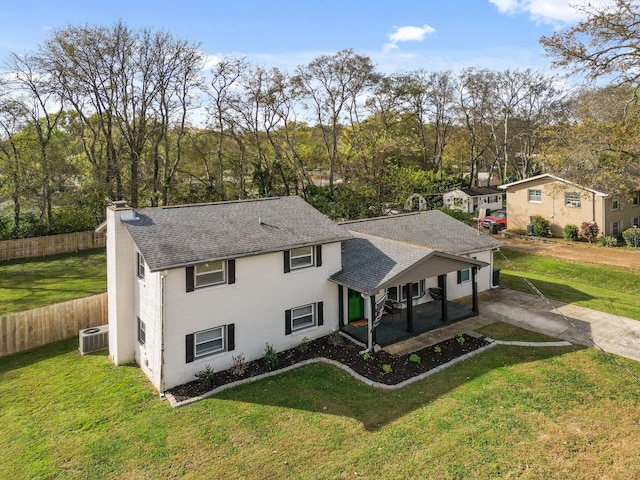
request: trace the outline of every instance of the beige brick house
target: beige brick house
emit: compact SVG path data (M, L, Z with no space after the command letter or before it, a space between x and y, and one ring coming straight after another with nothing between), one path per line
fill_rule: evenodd
M570 224L580 226L582 222L596 222L603 236L619 236L622 231L635 225L640 226L640 191L637 190L628 195L618 196L595 190L550 174L544 174L503 185L499 187L505 190L507 197L508 229L526 230L533 216L539 215L550 221L553 236L561 237L564 226Z

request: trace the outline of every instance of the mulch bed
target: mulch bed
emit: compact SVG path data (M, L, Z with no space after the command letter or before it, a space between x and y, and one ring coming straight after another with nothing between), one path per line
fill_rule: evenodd
M242 374L234 373L229 370L213 373L212 383L198 380L176 387L168 391L178 403L204 394L213 389L233 382L290 366L305 360L322 357L334 360L347 366L360 375L376 382L388 385L395 385L428 371L488 344L484 337L478 338L464 334L413 353L421 358L417 363L409 360L410 355L395 357L383 351L372 353L368 359L359 353L364 348L339 335L334 334L308 342L305 348L300 346L279 353L276 367L268 363L264 358L246 363L246 369ZM392 371L386 373L383 369L383 365L388 365Z

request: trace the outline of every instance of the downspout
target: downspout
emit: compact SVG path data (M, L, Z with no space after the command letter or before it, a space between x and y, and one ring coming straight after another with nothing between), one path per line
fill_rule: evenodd
M161 331L161 347L160 370L160 382L159 389L161 398L164 398L164 361L165 339L165 281L167 274L166 270L160 275L161 287L160 319L161 321L160 329Z

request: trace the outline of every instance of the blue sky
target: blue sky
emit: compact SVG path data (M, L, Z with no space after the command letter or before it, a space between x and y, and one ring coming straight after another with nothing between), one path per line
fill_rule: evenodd
M429 71L456 70L467 67L483 67L495 69L547 68L550 63L538 42L539 38L577 20L576 12L568 6L569 0L221 0L172 1L124 0L48 0L0 0L3 21L0 31L0 61L5 60L10 52L22 53L35 49L47 38L52 28L63 28L67 25L92 24L110 25L119 20L136 29L145 27L169 31L176 36L197 42L212 61L221 56L241 55L258 64L291 70L297 65L306 63L321 54L331 54L345 48L351 48L370 57L383 73L424 69Z

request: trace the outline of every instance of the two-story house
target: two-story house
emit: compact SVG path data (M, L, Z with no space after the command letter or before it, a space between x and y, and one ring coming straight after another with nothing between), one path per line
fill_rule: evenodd
M377 299L394 297L405 311L407 333L412 333L411 312L421 303L434 300L426 293L431 286L444 296L439 305L443 321L448 321L447 300L469 295L475 299L469 315L477 314L477 292L491 287L492 252L500 243L440 212L426 212L336 224L299 197L286 197L157 208L133 209L118 201L106 209L110 357L116 365L137 363L160 392L189 381L208 365L218 372L232 367L234 355L243 354L247 362L263 356L267 342L279 352L338 330L348 333L351 321L360 320L369 324L363 331L371 333ZM371 349L375 340L370 334L363 342Z
M596 222L602 236L619 236L622 231L635 225L640 227L640 191L637 190L626 196L618 196L581 185L551 174L543 174L500 186L507 194L508 225L510 229L525 230L530 223L533 216L541 216L550 221L553 236L562 237L565 225L575 225L579 227L583 222Z

